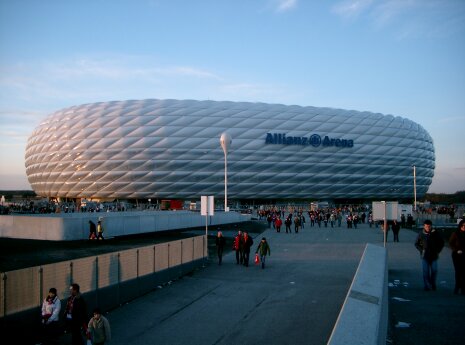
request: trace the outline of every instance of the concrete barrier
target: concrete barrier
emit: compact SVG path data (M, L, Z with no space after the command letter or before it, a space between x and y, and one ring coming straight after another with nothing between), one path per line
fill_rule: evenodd
M198 212L184 211L143 211L139 212L118 212L96 213L74 213L43 215L0 215L0 237L60 241L87 239L89 234L89 221L96 223L99 217L103 217L104 237L114 237L152 232L202 227L206 225L207 219ZM208 225L215 225L237 223L250 220L252 215L235 212L217 212L212 216L208 218Z
M331 345L354 344L367 345L381 344L385 345L386 341L388 321L388 289L387 252L385 248L371 244L367 244L364 252L340 313L337 320L328 343Z

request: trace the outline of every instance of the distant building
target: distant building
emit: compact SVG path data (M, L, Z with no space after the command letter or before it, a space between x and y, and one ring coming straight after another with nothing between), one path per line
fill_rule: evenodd
M327 108L292 106L259 103L148 99L144 100L106 102L75 106L58 111L45 119L29 137L25 156L26 172L33 189L38 195L50 197L123 199L154 198L199 199L201 195L224 196L224 155L218 139L225 130L232 136L232 144L228 158L228 197L234 199L315 199L364 198L368 199L411 198L413 194L413 172L412 165L416 165L416 181L418 198L426 193L434 175L435 156L432 138L420 125L404 118L374 113Z

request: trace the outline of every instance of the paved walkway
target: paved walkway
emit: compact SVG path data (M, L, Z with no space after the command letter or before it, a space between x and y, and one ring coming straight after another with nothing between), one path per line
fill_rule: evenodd
M112 311L107 315L112 325L113 345L142 344L314 344L326 344L328 340L367 242L383 246L382 234L379 228L373 228L363 225L357 229L335 228L311 228L307 225L299 234L277 233L269 229L254 240L253 253L262 235L268 238L271 248L271 255L264 270L253 264L251 255L250 268L236 265L233 253L227 254L221 267L214 261L209 261L205 268L197 270L190 275L159 288L152 292ZM416 235L414 231L401 229L399 243L393 243L390 236L387 243L389 266L389 316L390 322L387 344L411 345L456 345L465 343L465 296L453 295L454 273L449 249L445 246L439 261L438 291L423 292L421 268L419 256L413 245Z
M113 328L113 345L134 344L325 344L328 340L367 242L383 244L379 230L369 229L366 225L363 229L327 228L306 228L297 234L276 233L270 229L254 240L254 251L262 235L268 238L271 248L271 255L264 270L250 262L250 267L244 267L236 264L232 253L227 255L221 267L212 261L207 267L113 311L108 316Z
M389 305L390 325L388 337L388 344L439 345L457 345L465 343L465 296L452 294L455 285L454 272L450 249L446 246L442 251L438 264L438 291L424 291L422 278L421 263L418 252L413 244L417 233L407 230L401 230L399 243L387 242L389 265L389 295L390 301ZM388 240L392 241L392 237Z

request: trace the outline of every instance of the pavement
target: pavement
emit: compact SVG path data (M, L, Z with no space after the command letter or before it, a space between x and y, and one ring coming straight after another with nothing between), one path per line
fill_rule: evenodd
M206 267L163 287L108 314L112 327L113 335L112 344L306 344L325 344L328 340L363 252L366 242L381 241L380 235L369 229L353 230L363 232L364 241L347 229L311 228L307 227L297 234L277 233L271 229L254 238L253 253L262 236L266 236L271 248L271 255L267 260L265 270L253 263L252 254L249 267L237 265L232 252L225 256L223 265L219 266L215 260L211 260Z
M388 344L401 344L456 345L465 343L465 295L453 295L455 283L454 272L450 249L446 246L441 253L438 263L437 291L423 291L423 284L420 256L413 244L416 238L417 232L402 229L399 236L400 242L396 243L391 242L392 238L387 242L389 275L389 317Z
M306 227L297 234L276 233L272 228L254 236L253 254L262 236L266 237L271 247L271 255L267 260L265 270L254 264L252 253L249 268L236 264L232 251L223 258L223 265L218 265L215 256L211 255L205 266L179 279L160 286L154 287L154 291L107 313L112 329L112 345L145 344L326 344L329 338L351 283L366 244L371 243L383 246L383 238L381 229L360 225L358 229L309 227L307 222ZM413 244L417 233L412 230L400 229L400 243L394 243L388 235L389 295L389 322L387 344L439 345L450 344L463 344L465 339L465 296L453 294L454 282L454 272L449 248L445 247L439 260L438 291L423 291L420 257Z

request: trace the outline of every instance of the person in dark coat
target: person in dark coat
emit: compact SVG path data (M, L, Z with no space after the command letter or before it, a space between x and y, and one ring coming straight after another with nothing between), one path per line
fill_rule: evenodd
M415 246L420 253L422 261L423 278L425 291L431 290L436 290L437 265L437 261L439 257L439 254L443 248L444 242L440 234L434 229L432 229L432 224L431 220L425 220L424 222L423 231L419 233L415 242Z
M83 298L80 293L80 288L78 284L75 283L71 285L70 290L71 294L67 301L64 315L66 324L66 330L72 334L72 345L83 345L83 334L82 329L87 332L87 313L86 304Z
M391 227L391 228L393 232L394 240L394 242L399 242L399 238L400 224L396 221L398 220L393 220Z
M216 239L216 244L218 259L219 260L218 264L221 265L222 263L222 259L225 243L225 239L221 231L218 231Z
M458 225L458 229L453 232L449 240L449 244L452 252L452 257L455 273L455 284L454 293L458 294L460 290L462 295L465 295L465 221L463 218Z
M243 240L244 260L244 266L248 267L249 265L250 249L253 244L253 239L249 236L247 232L244 232Z
M89 220L89 240L93 240L97 239L97 232L95 223L93 221Z
M285 221L284 224L285 222L286 233L292 233L291 228L292 223L292 219L288 216Z

